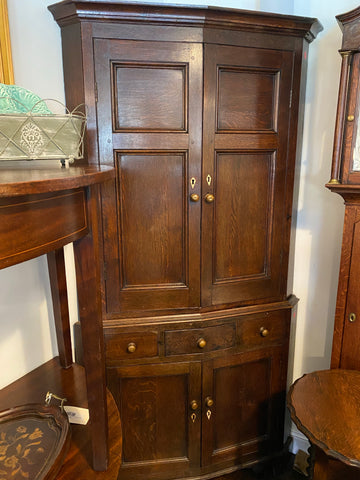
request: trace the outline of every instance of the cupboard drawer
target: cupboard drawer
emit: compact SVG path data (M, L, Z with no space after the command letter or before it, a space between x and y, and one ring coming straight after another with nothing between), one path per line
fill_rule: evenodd
M122 360L127 359L143 357L154 357L158 355L158 336L157 332L130 332L128 333L109 333L105 335L105 347L106 361L110 364L116 364L118 360Z
M241 347L257 347L281 344L287 340L289 333L289 320L290 316L287 313L283 314L275 313L270 315L258 318L248 318L240 320L238 326L238 334Z
M165 355L171 355L190 354L207 352L222 349L233 347L236 343L236 328L234 323L226 324L195 329L190 329L167 331L165 333Z

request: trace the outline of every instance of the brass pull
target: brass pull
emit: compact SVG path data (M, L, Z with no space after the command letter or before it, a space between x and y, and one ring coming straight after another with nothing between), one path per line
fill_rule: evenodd
M352 324L353 323L356 321L356 314L354 313L350 313L349 316L349 320Z
M269 330L264 327L261 327L260 330L260 335L263 337L265 337L269 335Z
M137 347L135 343L134 342L130 342L127 347L128 354L129 353L134 353L136 351Z
M194 411L198 409L198 404L196 400L192 400L190 404L192 410Z
M202 349L205 347L207 342L206 341L204 338L200 338L197 342L198 347Z
M213 194L208 193L208 194L205 195L205 200L207 203L211 203L213 202L215 198Z
M193 192L190 196L191 201L196 202L198 202L200 197L199 196L198 194L194 193Z
M209 396L207 398L206 396L205 403L207 407L212 407L214 403L213 399Z
M354 115L349 115L347 118L348 121L350 122L354 121L355 118Z

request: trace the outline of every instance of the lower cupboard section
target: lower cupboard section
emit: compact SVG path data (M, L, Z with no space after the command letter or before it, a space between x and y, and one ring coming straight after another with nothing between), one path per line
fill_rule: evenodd
M167 479L184 478L244 466L260 460L282 449L288 344L283 344L249 351L232 353L224 351L216 356L182 357L175 361L167 359L145 364L131 364L107 367L108 385L118 405L122 424L123 440L122 463L118 479Z

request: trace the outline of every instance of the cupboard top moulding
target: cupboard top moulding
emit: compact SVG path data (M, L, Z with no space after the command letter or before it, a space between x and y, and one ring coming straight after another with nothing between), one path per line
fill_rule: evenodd
M279 34L279 27L282 35L305 37L310 43L322 29L321 25L316 19L312 18L265 13L253 11L207 6L182 6L150 4L138 4L130 2L98 1L87 0L83 1L67 0L58 4L52 5L49 8L60 26L71 24L78 20L88 20L100 22L144 23L148 25L155 24L182 26L216 28L222 28L247 31L259 31L263 33L274 33Z

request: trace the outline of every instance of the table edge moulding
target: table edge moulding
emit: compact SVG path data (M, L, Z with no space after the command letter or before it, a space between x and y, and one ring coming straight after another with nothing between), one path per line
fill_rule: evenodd
M100 213L96 230L100 238L101 309L107 385L120 412L123 439L119 480L169 480L210 478L245 468L278 456L284 449L284 418L290 330L295 320L296 298L287 279L292 270L293 254L290 238L294 230L299 179L308 48L322 28L317 19L215 7L188 6L97 0L65 0L48 7L61 30L66 103L69 108L84 103L87 107L87 130L84 141L87 163L114 167L115 178L99 186ZM77 361L85 363L86 348L76 325Z
M75 258L80 321L83 340L88 353L84 358L93 455L93 468L100 470L107 469L107 417L106 392L101 317L101 287L99 262L100 248L98 232L98 206L99 184L113 179L114 171L111 167L85 166L63 168L45 161L23 162L4 162L0 163L0 270L36 257L40 255L47 254L57 340L61 366L65 368L71 368L72 358L63 246L73 241Z
M310 450L308 474L310 479L319 480L335 480L339 478L345 478L351 480L359 478L360 462L360 451L358 439L357 428L359 421L359 412L360 372L355 370L331 369L306 374L295 382L290 388L288 393L287 402L291 417L297 427L308 439L311 445Z

